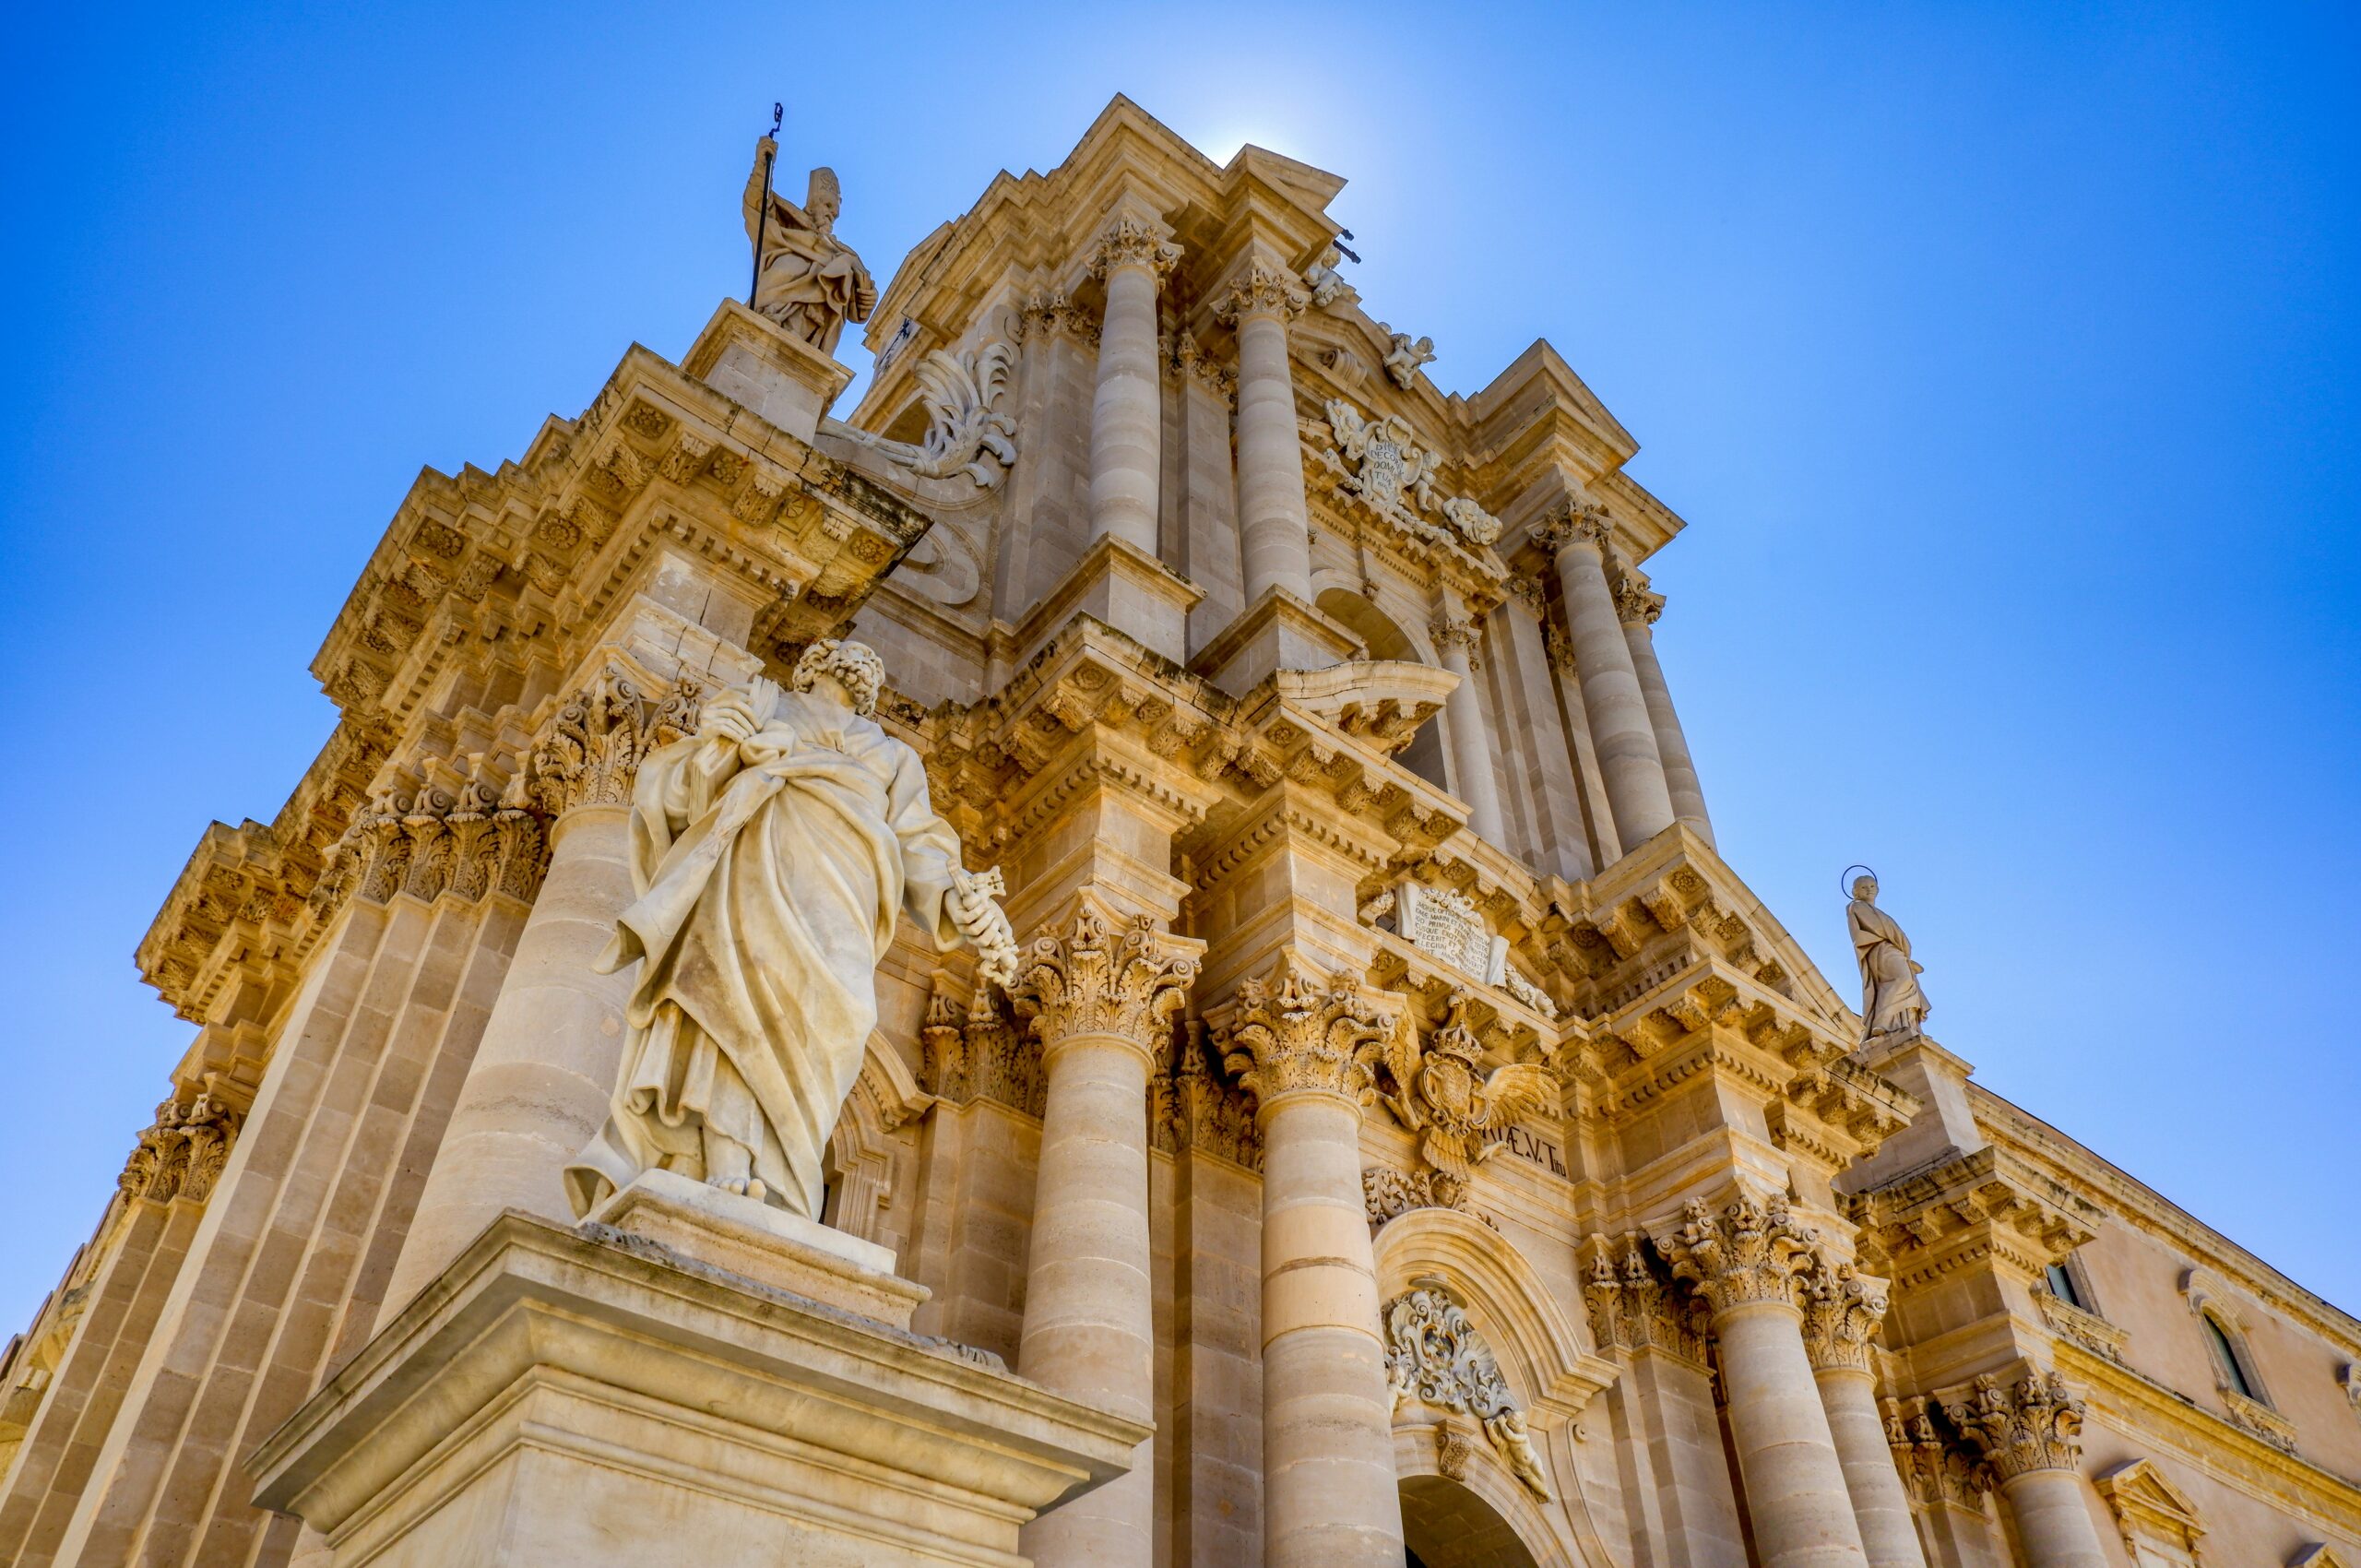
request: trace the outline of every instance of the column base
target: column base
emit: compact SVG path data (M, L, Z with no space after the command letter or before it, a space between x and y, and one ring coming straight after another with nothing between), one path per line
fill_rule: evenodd
M1204 591L1137 545L1110 535L1097 539L1017 628L1015 666L1022 668L1077 613L1087 613L1177 665L1186 659L1187 614L1204 596Z
M499 1568L564 1562L570 1568L621 1568L677 1560L688 1542L706 1561L1018 1568L1017 1527L1045 1510L1123 1473L1151 1429L1054 1395L1003 1371L995 1356L910 1334L861 1310L872 1302L904 1319L925 1292L892 1275L884 1250L675 1179L635 1182L578 1230L512 1211L502 1216L253 1457L257 1505L294 1515L326 1535L337 1563L387 1568Z
M855 372L736 301L725 299L682 360L682 369L808 445L814 439L820 419L852 379Z
M1359 642L1334 621L1284 588L1273 588L1262 594L1190 660L1190 669L1233 696L1241 696L1275 671L1320 670L1354 657Z

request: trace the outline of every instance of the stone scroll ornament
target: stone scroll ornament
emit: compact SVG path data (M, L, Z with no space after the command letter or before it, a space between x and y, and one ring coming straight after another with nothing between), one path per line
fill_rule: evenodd
M1530 1436L1527 1422L1501 1373L1495 1357L1462 1307L1438 1280L1425 1278L1384 1307L1386 1373L1395 1412L1412 1400L1474 1419L1506 1467L1544 1503L1552 1496Z
M937 349L919 361L913 373L931 422L922 441L917 444L891 440L847 428L847 437L876 450L922 478L945 478L963 472L981 489L996 488L1017 459L1014 414L1003 406L1015 351L1010 343L996 339L957 353Z
M873 976L905 913L943 949L967 943L979 951L979 978L1005 986L1014 980L1018 952L998 900L1000 873L964 871L956 832L932 809L920 759L872 718L885 672L876 653L862 645L823 638L801 655L787 691L761 677L706 702L693 734L653 751L639 766L631 811L632 868L640 897L620 915L601 971L639 965L626 1013L628 1033L607 1124L564 1172L569 1199L582 1216L647 1169L670 1169L816 1221L821 1217L824 1150L858 1075L877 1015Z

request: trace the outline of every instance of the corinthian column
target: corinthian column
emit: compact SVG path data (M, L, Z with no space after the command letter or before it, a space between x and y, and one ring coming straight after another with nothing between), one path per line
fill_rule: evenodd
M1250 604L1270 588L1281 588L1308 602L1311 597L1309 520L1286 325L1303 311L1309 298L1287 272L1255 262L1236 277L1217 313L1222 320L1235 320L1239 348L1239 384L1237 402L1238 494L1246 599Z
M1134 217L1120 218L1097 243L1089 270L1105 283L1106 293L1091 425L1089 497L1092 538L1115 536L1153 556L1157 552L1160 412L1157 339L1158 286L1180 256L1180 249Z
M1952 1420L1983 1453L2012 1515L2030 1568L2100 1568L2108 1562L2078 1476L2079 1437L2084 1408L2058 1374L2030 1372L2006 1388L1992 1375L1976 1377L1964 1401L1945 1403Z
M1359 1138L1362 1097L1371 1082L1371 1054L1393 1026L1391 1012L1350 983L1284 959L1268 980L1247 980L1216 1026L1227 1065L1256 1097L1264 1150L1262 1253L1263 1455L1266 1568L1401 1568L1404 1550L1374 1260L1361 1188Z
M1065 933L1035 940L1025 955L1014 1001L1041 1043L1047 1087L1018 1371L1062 1394L1153 1425L1153 1308L1148 1208L1147 1088L1154 1054L1165 1042L1198 968L1190 944L1158 932L1147 915L1137 916L1118 933L1087 899ZM1143 1443L1128 1473L1026 1526L1021 1549L1045 1568L1142 1568L1152 1561L1155 1493L1152 1443Z
M1629 652L1655 734L1670 805L1676 818L1688 824L1710 844L1714 840L1697 772L1654 647L1652 629L1664 608L1665 599L1627 576L1616 588L1616 602Z
M1598 507L1578 505L1535 529L1535 540L1550 553L1560 580L1583 701L1605 788L1620 838L1619 852L1629 852L1669 825L1674 814L1654 724L1606 575L1608 524Z
M1456 620L1445 613L1430 626L1443 667L1461 679L1445 702L1455 773L1462 795L1470 807L1469 826L1477 836L1498 846L1505 837L1490 740L1476 680L1481 670L1482 621L1472 616Z
M1926 1562L1877 1401L1869 1345L1888 1306L1883 1282L1858 1275L1852 1265L1818 1259L1802 1278L1805 1343L1870 1568L1926 1568Z
M1864 1568L1868 1561L1847 1484L1803 1341L1802 1316L1795 1300L1796 1277L1813 1240L1791 1221L1780 1197L1760 1206L1743 1194L1717 1214L1692 1199L1666 1249L1678 1274L1693 1281L1711 1311L1727 1400L1727 1415L1754 1532L1764 1568Z
M639 763L653 747L693 728L696 691L685 683L659 705L622 668L610 665L557 711L531 754L531 791L552 821L550 862L437 1151L386 1297L387 1313L397 1311L504 1208L516 1207L570 1225L574 1218L561 1184L561 1170L603 1123L618 1074L631 974L598 975L592 967L612 936L615 918L633 898L628 828L629 802Z

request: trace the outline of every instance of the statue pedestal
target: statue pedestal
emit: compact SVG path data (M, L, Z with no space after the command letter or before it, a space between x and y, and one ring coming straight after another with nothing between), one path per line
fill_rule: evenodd
M797 439L810 445L827 409L853 378L854 372L735 300L724 300L681 362L682 370Z
M660 1172L635 1182L578 1230L507 1211L256 1453L257 1505L296 1515L328 1537L336 1562L384 1568L637 1567L681 1561L842 1565L1017 1565L1017 1527L1040 1512L1124 1472L1150 1428L1071 1401L1005 1372L995 1359L901 1328L924 1290L894 1276L884 1249Z

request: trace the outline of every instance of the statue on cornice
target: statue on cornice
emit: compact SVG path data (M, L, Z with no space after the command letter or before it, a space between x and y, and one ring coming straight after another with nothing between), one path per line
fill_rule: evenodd
M1905 1037L1918 1034L1931 1009L1917 979L1923 968L1912 959L1909 939L1895 920L1874 903L1880 886L1874 877L1865 874L1853 881L1846 920L1862 977L1863 995L1860 1010L1865 1025L1864 1043L1888 1037Z
M665 1168L814 1220L821 1218L824 1150L858 1075L877 1015L873 976L905 913L943 949L966 942L979 951L979 980L1012 980L1017 956L994 873L966 873L955 831L932 809L920 759L872 718L884 675L878 655L859 644L821 639L799 659L787 691L760 676L706 703L694 733L652 752L638 772L629 822L636 900L621 914L600 972L641 965L625 1012L629 1032L606 1126L564 1172L569 1199L582 1216L647 1169Z
M823 167L811 171L806 205L799 207L768 189L765 173L776 153L775 140L761 137L742 203L748 240L760 246L753 308L792 335L831 355L846 322L865 322L878 300L876 285L854 251L835 237L832 227L841 207L840 186L832 170Z

